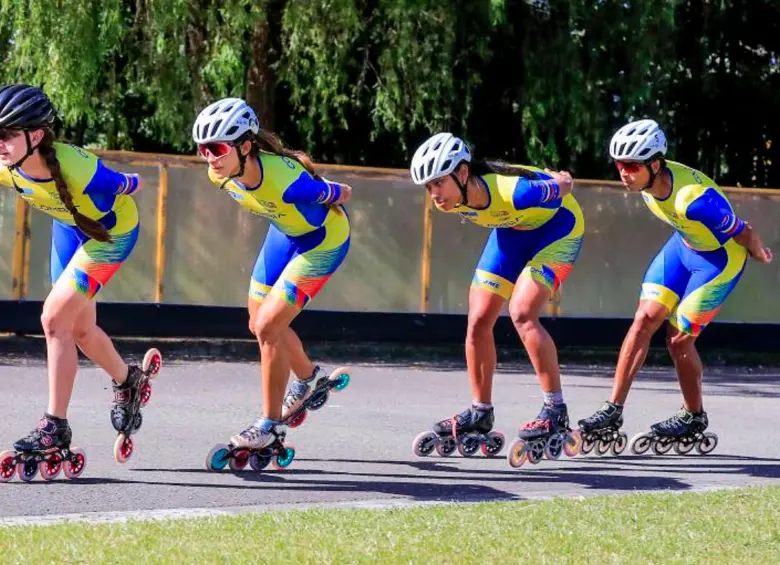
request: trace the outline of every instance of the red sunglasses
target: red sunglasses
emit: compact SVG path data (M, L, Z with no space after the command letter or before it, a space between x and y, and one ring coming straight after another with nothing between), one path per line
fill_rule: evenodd
M224 157L226 155L231 151L234 146L225 142L212 142L204 144L198 144L198 154L204 159L208 159L209 155L218 158Z
M630 174L634 174L638 172L644 165L644 163L638 162L619 161L615 161L615 165L620 172L625 171Z

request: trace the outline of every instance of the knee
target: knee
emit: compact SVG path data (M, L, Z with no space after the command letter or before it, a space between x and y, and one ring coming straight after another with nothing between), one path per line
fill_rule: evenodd
M274 345L279 343L283 337L286 326L277 322L272 319L261 316L258 316L251 329L262 345Z
M644 308L640 307L635 314L631 329L635 334L648 334L652 335L663 323L666 317L666 313L664 312L658 313L652 312Z
M473 342L485 336L492 335L492 333L495 321L492 317L483 312L470 312L468 316L467 337L467 341Z
M510 302L509 309L510 318L521 337L530 330L533 329L538 322L538 315L525 304Z
M72 335L73 331L72 322L64 318L61 314L54 310L45 306L41 319L42 328L46 337L64 337L68 335Z

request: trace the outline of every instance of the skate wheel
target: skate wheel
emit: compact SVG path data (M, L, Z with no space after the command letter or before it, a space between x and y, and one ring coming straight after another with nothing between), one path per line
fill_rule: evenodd
M341 391L347 387L350 381L350 367L340 367L333 371L329 377L330 381L334 381L332 388L337 391Z
M604 438L600 438L596 443L595 451L598 456L603 456L607 454L610 450L612 446L612 441Z
M689 441L685 441L682 439L674 442L673 447L674 451L679 455L687 455L693 450L697 443L696 439L690 439Z
M447 457L451 455L457 448L457 444L456 440L451 437L446 437L439 440L435 445L435 449L437 453L440 457Z
M516 439L510 446L507 458L510 467L515 468L521 468L528 458L525 440L520 439Z
M127 436L122 432L116 438L114 446L114 458L117 463L123 464L129 460L133 453L134 446L131 438Z
M86 466L86 459L84 450L80 448L71 449L70 457L65 460L63 466L63 472L68 479L74 479L80 477L84 471Z
M628 443L628 439L626 433L620 432L617 438L612 445L612 449L611 450L613 455L617 456L623 453Z
M491 432L487 434L488 442L481 445L481 449L484 456L489 457L493 457L499 455L505 444L505 438L503 434L499 432Z
M0 452L0 482L7 482L11 480L16 472L15 457L16 459L16 452L12 450L8 450Z
M250 455L249 451L245 450L236 450L230 458L228 463L230 470L238 472L243 471L246 467L249 461Z
M145 407L149 402L151 398L152 394L152 389L151 385L148 381L144 383L139 387L140 402L140 406Z
M41 477L45 480L48 481L56 479L63 467L63 462L59 453L53 453L50 457L40 462L38 466Z
M413 441L413 451L416 456L421 457L426 457L432 453L436 445L437 435L432 432L421 432Z
M228 464L230 457L230 450L228 446L223 444L218 444L211 449L208 454L206 460L206 469L209 471L222 471Z
M276 456L272 461L272 465L278 470L284 469L289 466L292 462L295 456L295 449L292 444L288 444L284 446L284 452Z
M469 437L465 437L462 441L457 443L457 449L460 455L464 457L470 457L477 453L481 444L477 438Z
M565 440L565 434L557 434L553 433L546 441L544 447L544 454L547 459L552 460L556 460L560 458L563 452L563 447Z
M249 458L249 465L254 471L259 472L266 468L271 461L271 458L267 457L264 457L258 453L253 453Z
M539 463L544 457L545 453L544 449L546 444L546 442L538 440L533 440L535 441L530 442L527 450L529 463L535 465Z
M159 350L155 348L150 348L145 355L142 364L142 371L146 374L148 374L150 378L154 378L158 373L162 364L162 356Z
M581 455L586 455L590 453L594 449L596 442L593 438L589 436L588 438L583 438L583 442L580 451Z
M290 428L295 428L303 424L306 418L307 413L305 409L303 409L296 415L288 419L286 424Z
M25 482L31 482L38 473L38 464L35 459L35 457L30 457L25 460L17 464L17 475L19 479Z
M639 433L632 438L629 444L629 448L632 454L641 455L646 453L650 448L652 441L652 436L648 434L644 433Z
M569 457L574 457L578 456L582 449L583 445L583 441L582 436L579 430L573 430L567 434L563 446L564 453Z
M718 436L714 433L710 432L706 432L701 440L696 443L695 448L698 453L702 455L705 455L710 453L714 450L718 443Z
M672 448L675 441L669 438L657 438L652 441L651 446L654 453L658 455L663 455L669 452Z

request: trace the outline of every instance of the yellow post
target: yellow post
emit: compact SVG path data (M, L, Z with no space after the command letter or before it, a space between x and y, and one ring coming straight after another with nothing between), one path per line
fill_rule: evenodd
M30 224L31 209L27 202L21 198L17 198L15 206L15 228L12 258L12 298L19 300L27 298L28 288L30 246L31 229Z
M165 246L166 224L166 209L168 189L168 165L162 162L159 166L159 181L157 207L156 260L156 275L155 298L155 303L161 303L163 298L163 283L165 267Z
M431 251L432 243L432 204L429 193L425 190L423 218L423 241L421 273L421 301L420 310L424 313L428 311L429 304Z

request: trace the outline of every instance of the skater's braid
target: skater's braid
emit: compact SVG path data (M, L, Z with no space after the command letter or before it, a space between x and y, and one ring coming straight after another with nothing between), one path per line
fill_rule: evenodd
M476 160L470 164L469 169L471 175L480 176L493 173L502 175L522 177L531 180L538 180L541 175L524 167L517 165L513 165L502 161L494 160L487 161L485 160Z
M296 161L300 164L317 180L323 180L316 171L311 159L305 152L286 148L280 138L272 132L261 128L252 138L253 144L253 152L256 156L256 147L264 151L288 158Z
M52 176L59 196L66 209L70 212L78 228L89 237L100 242L111 242L112 240L106 228L98 222L87 217L78 211L74 204L73 199L63 175L60 164L56 155L56 150L53 145L55 136L51 130L45 129L44 137L37 148L41 156L44 160Z

